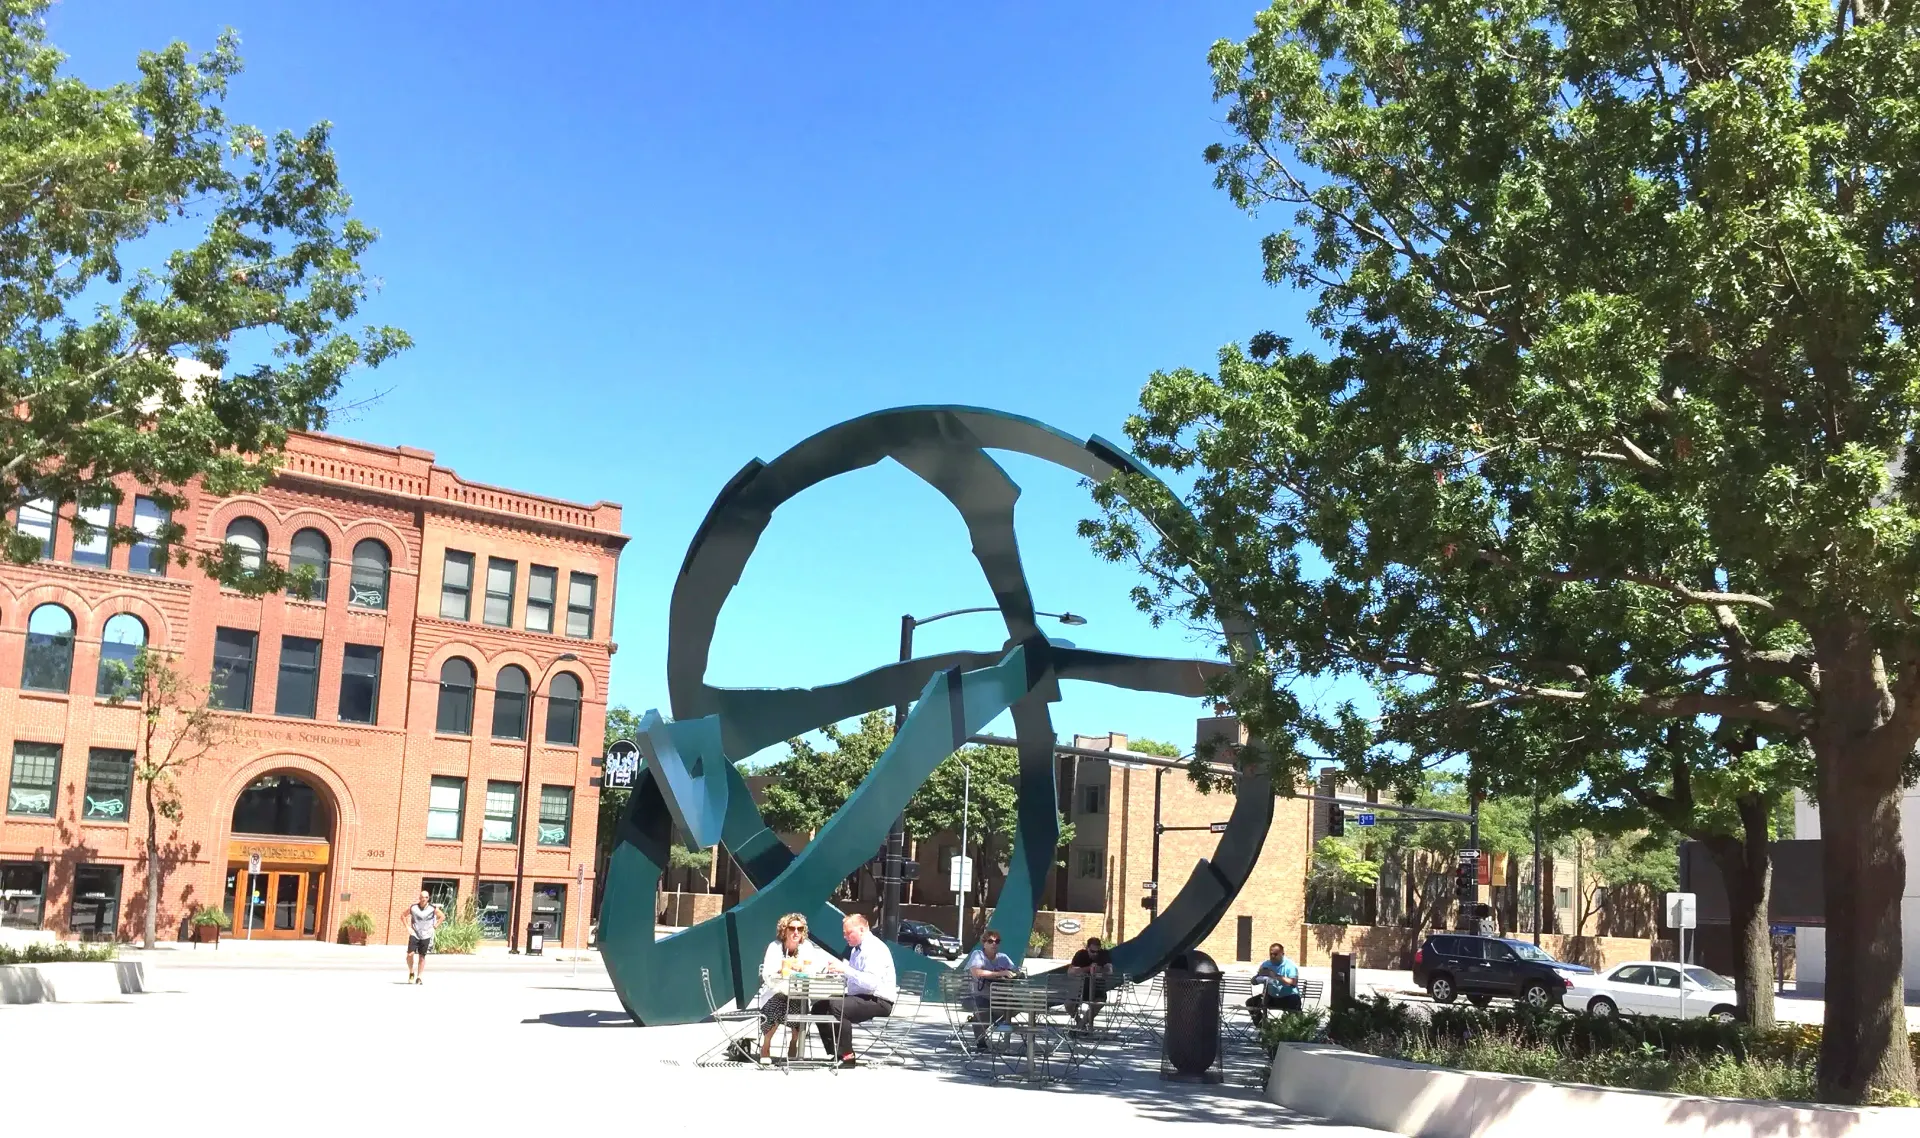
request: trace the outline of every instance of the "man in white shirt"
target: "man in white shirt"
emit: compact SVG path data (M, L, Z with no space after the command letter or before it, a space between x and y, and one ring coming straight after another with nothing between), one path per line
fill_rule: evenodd
M813 1014L834 1016L839 1022L835 1024L821 1024L819 1029L823 1044L844 1068L855 1065L856 1057L852 1047L851 1026L889 1015L899 995L895 967L889 947L872 933L867 918L855 913L843 919L843 933L852 950L846 962L829 965L829 972L845 975L848 995L817 1001Z

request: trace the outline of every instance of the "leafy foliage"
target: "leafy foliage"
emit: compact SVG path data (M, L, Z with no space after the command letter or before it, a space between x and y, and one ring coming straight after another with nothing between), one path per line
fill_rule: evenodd
M143 645L137 652L131 667L109 661L107 701L111 704L136 703L140 709L139 734L132 772L145 808L146 907L143 922L143 946L151 950L156 940L158 902L166 875L158 825L163 819L177 828L185 814L178 780L204 759L216 754L232 736L232 721L214 711L206 690L189 681L175 666L170 655Z
M208 494L227 496L263 485L290 430L321 428L344 376L357 365L376 366L409 343L393 328L347 329L373 286L359 262L377 234L351 216L326 124L272 135L229 120L221 104L242 65L231 32L196 59L181 42L138 57L138 81L96 88L60 71L64 58L44 39L44 0L4 0L0 10L0 204L0 402L14 412L0 417L0 553L17 562L39 557L40 541L18 529L11 514L22 501L47 497L79 537L94 533L79 511L119 501L115 477L131 474L163 507L178 511L186 485L199 478ZM252 594L303 584L270 561L251 571L224 546L200 559L223 582ZM189 234L195 240L147 268L126 265L128 251ZM184 565L183 527L171 522L158 537ZM107 535L119 543L140 539L123 508Z
M74 944L62 942L47 943L33 942L17 946L0 945L0 966L31 964L102 962L114 959L117 951L113 944Z
M1159 618L1211 626L1225 610L1253 612L1261 652L1237 654L1218 690L1286 777L1324 753L1375 785L1412 785L1419 770L1470 753L1476 790L1533 796L1573 787L1566 770L1593 755L1645 755L1676 725L1811 749L1826 840L1850 870L1828 882L1830 975L1822 1095L1858 1102L1873 1088L1912 1091L1913 1070L1897 1040L1900 960L1873 931L1897 923L1904 869L1893 808L1920 738L1920 479L1905 457L1920 419L1920 226L1920 31L1910 7L1877 0L1715 6L1540 0L1490 7L1459 0L1276 0L1245 41L1217 43L1210 57L1230 136L1207 150L1219 187L1247 211L1292 213L1263 244L1267 279L1313 293L1310 321L1332 351L1323 359L1268 333L1222 351L1214 375L1186 369L1152 376L1127 431L1141 458L1182 476L1197 525L1149 535L1129 506L1170 492L1128 475L1097 488L1105 516L1083 527L1102 552L1143 570L1137 601ZM1306 705L1297 692L1337 673L1359 673L1381 692L1382 714Z
M354 909L341 920L339 927L341 932L353 931L370 934L374 931L375 923L371 915L360 909Z
M977 889L986 884L984 871L1009 852L1017 821L1018 752L1008 747L968 746L939 764L910 802L906 812L906 833L918 842L945 832L961 833L964 801L967 836L977 859ZM788 757L762 771L770 777L761 811L770 828L790 833L810 833L825 824L867 776L892 739L891 712L877 711L864 715L852 731L836 724L821 728L826 747L803 738L788 741ZM1062 818L1059 848L1064 849L1073 838L1074 828Z
M448 916L436 927L433 948L436 953L447 954L473 954L482 940L483 932L479 918L478 903L476 896L470 895L462 900L458 917Z
M233 922L223 908L209 905L203 905L195 908L189 919L189 923L194 926L211 926L230 930Z

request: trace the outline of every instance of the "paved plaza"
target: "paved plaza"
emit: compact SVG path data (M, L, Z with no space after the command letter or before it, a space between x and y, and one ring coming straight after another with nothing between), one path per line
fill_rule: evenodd
M0 1040L9 1083L35 1092L11 1096L3 1116L11 1123L71 1124L88 1095L110 1095L141 1120L142 1133L188 1133L247 1115L276 1133L461 1134L534 1126L541 1133L721 1134L874 1131L968 1135L1171 1135L1217 1131L1222 1124L1339 1138L1380 1133L1301 1118L1264 1101L1257 1053L1239 1052L1224 1086L1163 1082L1154 1049L1140 1044L1117 1052L1124 1074L1119 1086L992 1084L961 1074L938 1046L946 1034L943 1012L930 1007L919 1037L933 1050L925 1067L784 1072L743 1067L695 1068L691 1060L720 1037L709 1023L637 1030L624 1014L596 960L527 960L496 955L433 959L425 985L408 986L397 948L251 953L231 945L219 951L174 949L151 956L160 991L115 1002L0 1006Z

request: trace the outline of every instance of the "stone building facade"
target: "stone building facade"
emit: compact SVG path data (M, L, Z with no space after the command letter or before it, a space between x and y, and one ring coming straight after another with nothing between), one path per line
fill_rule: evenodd
M321 582L313 597L246 597L139 544L75 541L71 525L29 502L19 524L45 537L40 563L0 565L0 736L6 749L6 811L0 814L0 918L6 925L102 939L137 935L144 911L146 806L129 768L141 743L139 707L104 698L112 661L129 661L141 645L166 654L199 698L219 701L222 740L180 777L181 818L161 823L160 936L172 939L200 905L225 909L238 936L330 939L352 911L372 916L374 942L403 940L402 912L424 885L453 910L472 897L489 936L504 937L537 916L576 944L591 891L598 797L592 765L603 737L622 508L607 502L586 506L466 481L426 452L303 433L290 439L282 468L260 493L222 499L188 490L183 523L190 553L236 543L244 556L312 566ZM125 483L118 521L145 528L159 519L142 486Z

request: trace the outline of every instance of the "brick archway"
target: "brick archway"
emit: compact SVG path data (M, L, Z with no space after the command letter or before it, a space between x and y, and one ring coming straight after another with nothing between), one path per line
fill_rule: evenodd
M214 896L221 898L234 922L233 936L245 936L250 923L256 936L328 940L343 910L339 905L347 868L352 864L358 831L358 813L350 790L338 771L317 756L292 751L264 754L236 768L225 781L220 796L219 839L209 860L214 870ZM312 825L301 827L318 833L285 833L268 824L239 829L243 795L268 778L283 778L312 791ZM257 876L246 873L249 853L262 854L261 872ZM249 915L246 897L261 894Z

